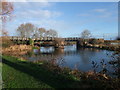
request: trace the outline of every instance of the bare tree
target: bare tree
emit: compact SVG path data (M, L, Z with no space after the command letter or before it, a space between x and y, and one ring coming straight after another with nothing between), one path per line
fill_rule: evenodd
M48 30L46 33L47 37L58 37L58 35L57 31L56 31L52 29Z
M11 18L11 15L14 10L14 7L12 2L8 2L5 0L1 0L0 3L0 15L3 22L5 22Z
M38 29L39 37L45 37L46 29L44 28L40 28Z
M32 38L38 38L39 36L38 29L40 28L34 27L34 29L33 33Z
M27 37L28 38L32 37L34 33L35 27L34 25L30 23L25 23L27 24L22 24L18 27L17 31L19 35L19 36L23 37Z
M91 32L88 30L84 30L81 34L81 38L85 39L89 39L91 36Z
M1 31L2 35L3 36L8 36L8 31L7 30L3 30Z
M8 33L5 28L6 22L10 20L11 20L11 15L14 10L14 7L12 2L8 2L5 0L1 0L0 3L0 22L2 22L0 26L1 31L0 29L0 31L3 36L7 36L8 34Z

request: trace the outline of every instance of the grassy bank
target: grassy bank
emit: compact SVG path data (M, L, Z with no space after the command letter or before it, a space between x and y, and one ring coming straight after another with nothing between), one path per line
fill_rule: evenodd
M73 86L75 82L75 81L71 79L69 79L63 75L58 75L49 70L45 68L43 64L40 65L24 61L19 61L17 58L9 56L4 56L2 57L3 61L2 60L3 64L3 68L2 73L4 85L3 87L6 88L57 88L62 87L60 88L71 87L75 87Z
M115 89L118 88L118 87L115 80L114 82L112 79L106 79L103 77L99 75L96 76L95 74L91 73L88 74L79 72L77 71L72 71L68 69L64 69L62 70L56 66L53 65L46 62L42 62L35 64L37 63L32 63L22 60L21 62L19 58L8 56L2 56L3 67L2 69L3 83L4 81L3 86L5 88L54 88L52 89L61 88L103 88L101 89L111 88ZM114 83L111 82L113 81Z

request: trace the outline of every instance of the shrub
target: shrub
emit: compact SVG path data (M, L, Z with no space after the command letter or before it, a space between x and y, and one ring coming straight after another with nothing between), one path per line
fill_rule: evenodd
M2 37L0 37L1 40L0 45L4 48L8 47L14 44L13 43L9 38L10 37L4 36Z
M34 45L34 41L30 38L29 39L29 44L33 46Z
M101 44L105 41L102 39L98 39L92 38L94 39L90 39L89 42L91 44Z

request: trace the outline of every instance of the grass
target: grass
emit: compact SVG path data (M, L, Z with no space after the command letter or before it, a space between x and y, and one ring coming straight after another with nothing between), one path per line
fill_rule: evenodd
M111 84L110 80L108 81L100 77L102 79L99 79L97 75L97 77L86 77L88 76L84 74L78 75L80 79L76 78L74 75L70 74L69 75L69 70L64 70L63 72L57 73L59 70L60 69L56 68L50 64L46 63L47 62L33 63L29 62L22 60L22 61L19 59L15 57L7 56L2 56L2 70L3 88L50 88L54 89L63 88L102 88L103 90L107 88L112 88L114 90L115 85ZM56 69L50 69L54 67ZM48 67L49 66L51 67Z
M73 87L73 86L75 82L74 80L68 80L65 76L59 75L54 75L56 74L50 71L44 67L43 68L43 64L41 65L36 64L24 61L21 61L14 57L8 56L2 56L3 62L2 60L3 64L2 73L4 85L3 87L6 88L54 88L52 89L56 88L60 88L58 87L64 88L69 87Z
M0 61L0 90L2 89L2 63Z

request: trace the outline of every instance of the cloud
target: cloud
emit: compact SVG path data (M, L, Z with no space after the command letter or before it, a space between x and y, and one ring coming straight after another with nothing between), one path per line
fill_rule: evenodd
M14 6L16 11L22 10L35 9L39 9L49 7L50 7L54 4L47 2L38 2L40 3L36 2L14 2Z
M105 18L107 18L111 16L112 14L113 13L104 8L100 8L98 9L91 10L95 13L99 13L98 17Z
M90 17L88 16L92 17L96 17L97 19L97 17L102 18L108 18L112 16L113 15L113 11L110 11L104 8L99 8L91 10L86 13L82 13L77 15L79 16Z
M35 19L44 19L55 18L60 16L63 14L60 12L55 11L43 10L35 10L37 11L33 10L29 10L21 12L16 12L16 14L15 14L17 18L20 18L18 19L22 18Z
M54 3L47 3L49 2L45 3L41 2L38 3L34 2L36 3L31 2L33 3L27 2L16 2L14 3L15 9L14 13L15 17L14 20L10 23L13 23L11 24L16 26L12 27L14 26L9 26L9 23L8 26L8 31L9 29L11 34L11 30L14 30L15 31L20 24L24 23L28 23L28 22L33 24L37 26L38 27L43 27L47 29L51 29L49 28L55 29L60 26L61 27L63 26L63 22L59 21L61 20L56 20L56 18L61 16L64 13L57 11L49 9L53 7L52 6L56 3L52 4Z
M98 16L102 18L107 18L111 16L113 14L109 12L107 12L101 15Z
M14 13L17 18L18 19L22 18L26 19L24 18L35 19L43 19L54 18L62 15L62 13L61 12L48 10L51 6L52 8L53 3L43 2L36 3L35 1L35 3L31 2L18 2L20 3L16 2L14 4L15 8L15 12Z
M95 9L91 11L93 11L99 13L103 13L107 11L107 9Z

